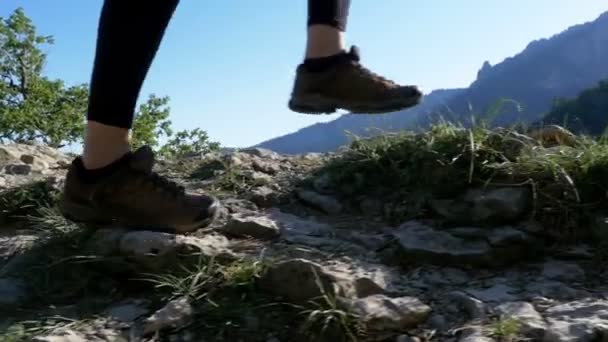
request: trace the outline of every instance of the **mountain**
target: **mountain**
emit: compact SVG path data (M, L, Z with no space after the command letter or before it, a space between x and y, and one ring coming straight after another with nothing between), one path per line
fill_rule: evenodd
M467 89L439 90L427 95L422 105L405 111L382 115L346 115L331 122L313 125L290 134L266 141L257 146L285 153L321 152L334 150L348 142L345 130L364 135L376 132L418 128L424 128L440 117L470 125L471 117L480 117L501 99L505 98L517 101L521 106L520 110L515 106L504 106L493 120L493 125L506 125L517 121L534 122L546 115L557 98L572 98L584 90L592 87L602 80L608 78L608 11L591 22L573 26L564 31L549 38L533 41L520 53L493 66L489 62L485 62L479 71L476 79Z
M434 91L427 95L422 103L416 107L406 110L380 115L346 114L335 120L325 123L319 123L306 127L295 132L260 143L257 147L261 147L287 154L294 154L310 152L322 152L333 151L349 143L349 133L364 137L371 136L380 132L392 132L410 128L419 116L428 115L450 99L463 91L463 89L443 89Z
M494 122L495 125L504 125L513 123L514 121L533 122L545 115L552 107L553 102L558 98L571 98L588 88L595 86L599 81L608 78L608 11L592 22L574 26L552 37L531 42L521 53L506 59L502 63L492 66L486 62L480 71L476 80L461 94L448 103L451 113L444 110L436 114L444 117L452 115L451 119L466 123L469 122L473 112L477 118L502 98L515 100L522 106L521 111L516 110L516 106L508 106L502 110ZM432 120L427 117L417 123L420 125L428 124Z

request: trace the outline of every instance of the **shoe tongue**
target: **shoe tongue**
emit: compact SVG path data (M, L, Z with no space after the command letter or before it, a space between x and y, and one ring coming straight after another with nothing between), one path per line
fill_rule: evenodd
M353 61L359 62L360 60L360 51L358 47L353 45L353 47L352 45L348 54Z
M143 172L148 173L152 172L155 162L154 153L150 146L143 146L134 152L130 161L130 166L134 169L136 169Z

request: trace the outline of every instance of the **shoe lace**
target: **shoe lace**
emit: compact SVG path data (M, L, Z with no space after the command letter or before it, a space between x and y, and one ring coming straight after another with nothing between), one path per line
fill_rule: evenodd
M361 63L357 62L355 64L355 69L358 73L358 74L367 79L370 79L375 82L378 83L385 85L395 86L396 84L395 82L380 75L363 66Z
M168 178L161 176L158 173L152 172L145 178L153 185L154 189L165 191L173 196L178 197L183 196L185 192L185 187L181 186L175 182L169 180Z
M382 76L372 71L361 64L360 59L360 52L358 46L352 46L351 50L348 54L354 66L357 73L361 76L366 79L371 79L373 82L378 83L385 85L396 86L397 84L393 81Z

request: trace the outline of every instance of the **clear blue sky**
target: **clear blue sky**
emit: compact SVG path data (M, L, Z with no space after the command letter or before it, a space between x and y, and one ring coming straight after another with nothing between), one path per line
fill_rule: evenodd
M142 91L142 99L150 93L171 96L172 120L177 129L200 127L208 131L211 137L228 146L246 146L286 133L322 120L334 119L338 115L318 117L294 114L286 108L296 66L302 58L305 34L306 0L182 0L173 19ZM471 83L485 59L494 64L520 51L532 40L553 35L572 25L592 20L608 8L607 0L513 0L507 1L457 0L412 1L404 0L353 0L347 36L348 43L360 46L364 63L374 70L402 83L418 84L426 92L436 88L463 87ZM65 79L69 84L88 82L92 65L97 23L102 0L0 0L0 16L8 16L16 7L23 7L43 34L55 35L56 44L50 48L46 71L50 76Z

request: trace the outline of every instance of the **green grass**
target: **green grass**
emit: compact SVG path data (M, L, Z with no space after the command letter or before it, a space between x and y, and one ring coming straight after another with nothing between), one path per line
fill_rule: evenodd
M503 319L496 322L491 325L491 333L492 337L497 338L501 342L514 342L519 337L521 327L521 323L516 319Z
M467 128L444 123L435 126L425 133L417 134L411 133L387 134L373 138L355 140L347 151L336 158L318 172L329 172L344 198L355 198L361 195L380 198L384 202L405 204L398 216L388 218L395 223L408 219L428 215L426 203L430 199L453 198L472 187L521 186L530 188L534 194L532 215L550 230L549 234L567 239L573 235L589 235L590 230L582 228L590 225L595 214L600 213L607 209L605 200L608 187L608 144L605 139L596 140L583 136L577 137L574 146L545 147L524 134L508 129Z
M57 201L59 193L56 190L48 186L46 182L41 181L34 182L18 187L0 191L0 222L5 221L9 222L23 220L25 216L35 214L36 208L53 206Z

